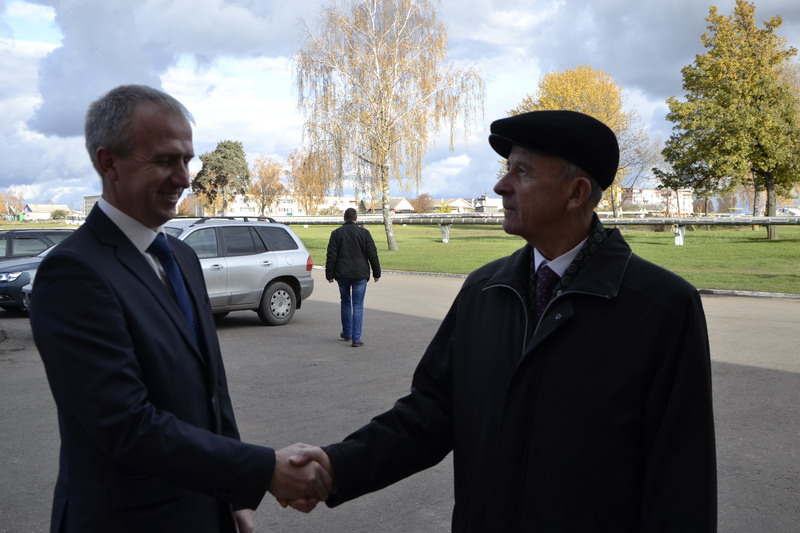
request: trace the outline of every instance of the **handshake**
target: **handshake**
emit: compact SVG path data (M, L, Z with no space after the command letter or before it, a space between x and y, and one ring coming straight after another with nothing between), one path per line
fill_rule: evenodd
M290 506L296 510L307 513L314 509L319 502L327 500L331 493L335 493L332 468L327 454L319 447L298 443L276 451L276 462L274 472L268 490L284 508Z

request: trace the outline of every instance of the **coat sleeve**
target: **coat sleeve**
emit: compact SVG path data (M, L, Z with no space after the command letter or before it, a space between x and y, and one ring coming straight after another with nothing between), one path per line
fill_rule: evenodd
M238 505L255 508L264 496L274 469L274 451L269 448L247 444L188 423L152 400L157 387L151 386L152 380L163 379L158 384L162 392L170 383L151 367L159 363L151 357L149 365L140 358L137 349L146 343L156 355L169 349L169 337L155 326L149 339L138 343L130 332L129 323L137 319L130 308L122 303L108 275L94 258L85 259L74 254L60 253L47 258L38 271L33 296L31 322L35 341L40 353L59 413L62 437L92 444L107 459L139 473L163 479L178 486L205 493Z
M372 274L374 278L381 278L381 269L376 246L370 232L364 228L366 235L365 241L366 247L366 255L372 270Z
M455 314L455 305L445 318L414 372L410 394L398 400L391 409L375 418L368 424L350 435L342 442L324 447L332 463L337 491L326 503L333 507L367 493L379 490L411 475L439 463L453 448L452 413L452 330Z
M671 354L663 359L650 384L645 406L645 427L644 436L647 453L645 466L640 531L657 532L683 531L700 532L717 532L717 498L715 441L712 404L710 353L706 323L700 297L696 290L691 292L681 315L673 317L680 320L672 337Z
M327 247L325 273L327 281L335 278L335 269L338 257L339 247L338 239L336 237L336 230L331 232L331 233Z

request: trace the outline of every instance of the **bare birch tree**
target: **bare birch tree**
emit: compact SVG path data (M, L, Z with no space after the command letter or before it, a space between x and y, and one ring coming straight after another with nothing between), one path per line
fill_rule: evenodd
M454 150L454 139L459 125L463 125L465 138L483 107L484 83L475 68L463 69L446 62L447 32L430 0L351 0L334 3L322 12L318 32L303 24L306 40L296 56L298 103L306 118L305 131L313 151L326 154L335 169L333 186L340 190L346 172L355 180L356 192L369 192L380 197L389 250L397 250L389 204L390 180L394 179L405 190L420 186L423 160L435 135L444 124L449 127L450 150Z

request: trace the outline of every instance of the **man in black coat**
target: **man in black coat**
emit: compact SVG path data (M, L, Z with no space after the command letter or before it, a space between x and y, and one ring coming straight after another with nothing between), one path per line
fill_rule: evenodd
M289 458L299 446L279 450L240 442L207 292L198 258L187 244L163 233L162 225L174 216L181 193L189 186L188 162L194 156L188 110L174 98L149 86L119 86L92 104L86 117L86 147L101 178L104 192L83 226L51 252L39 268L32 296L31 325L57 408L61 442L59 471L54 494L51 525L52 533L151 533L189 531L194 533L253 532L252 512L269 489L278 498L304 497L309 507L327 496L330 478L316 462L306 471L289 465Z
M363 346L362 336L363 304L371 267L374 281L378 282L381 276L381 270L375 243L368 230L356 224L357 214L355 208L347 208L344 213L344 224L332 232L328 243L326 261L326 278L331 284L335 280L339 285L341 303L340 310L342 329L340 336L344 341L351 342L353 347Z
M635 533L716 532L716 466L708 338L703 310L697 290L681 278L634 255L618 231L604 228L594 212L604 190L612 184L618 166L618 144L612 131L596 119L571 111L537 111L494 121L489 144L508 161L507 171L493 189L503 197L505 231L523 237L528 244L511 256L490 263L470 274L415 371L410 394L340 443L306 454L332 466L337 491L327 502L331 507L388 485L435 464L453 451L455 486L452 532Z

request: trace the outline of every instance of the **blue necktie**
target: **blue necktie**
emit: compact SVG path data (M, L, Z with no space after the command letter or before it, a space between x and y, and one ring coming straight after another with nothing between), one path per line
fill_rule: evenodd
M148 251L156 255L172 287L176 301L194 336L197 340L197 335L195 327L193 311L184 280L173 253L163 233L159 233L153 243L149 246Z

